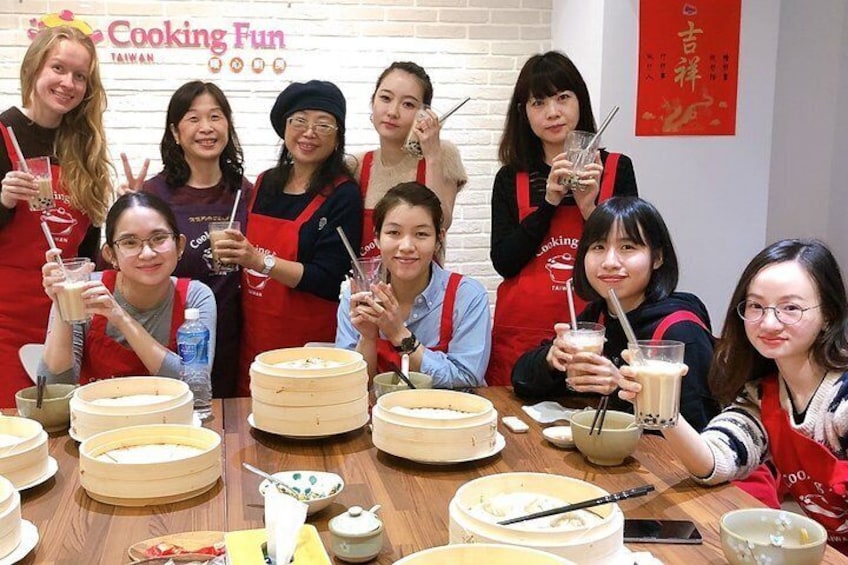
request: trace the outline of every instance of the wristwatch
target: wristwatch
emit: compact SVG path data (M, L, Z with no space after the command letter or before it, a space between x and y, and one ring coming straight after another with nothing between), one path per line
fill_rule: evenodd
M413 332L410 331L410 335L402 339L400 345L396 346L393 346L396 352L404 354L411 354L417 349L420 344L417 339Z
M263 275L268 275L272 270L276 263L276 260L273 254L266 254L263 259L263 264L264 266L260 273Z

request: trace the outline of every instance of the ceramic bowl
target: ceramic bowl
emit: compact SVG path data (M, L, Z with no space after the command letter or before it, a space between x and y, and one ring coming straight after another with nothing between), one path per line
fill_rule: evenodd
M576 447L591 463L604 466L613 466L622 464L625 459L635 451L642 433L641 429L634 424L635 420L634 415L623 412L608 410L604 420L602 432L589 435L590 430L596 411L592 409L574 413L571 417L571 428Z
M377 374L373 380L373 389L376 398L388 393L400 390L408 390L409 387L403 382L392 372ZM432 388L432 377L424 373L416 372L410 372L409 379L417 389L427 389Z
M70 395L78 386L71 384L47 384L44 389L41 409L36 408L37 390L35 386L19 390L15 396L19 416L35 420L41 423L46 432L56 432L68 429L70 422Z
M330 505L344 488L344 481L340 476L334 473L317 471L286 471L271 474L273 477L281 481L293 491L299 494L299 500L307 504L307 515L317 513ZM264 496L265 490L272 484L264 479L259 486L259 492Z
M731 511L724 514L720 521L720 535L723 552L730 565L739 565L757 563L779 563L783 565L816 565L822 561L826 547L827 537L825 529L817 522L805 516L784 510L765 508L751 508Z

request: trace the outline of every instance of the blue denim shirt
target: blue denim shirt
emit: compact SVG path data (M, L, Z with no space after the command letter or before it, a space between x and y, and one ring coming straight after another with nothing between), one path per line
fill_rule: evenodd
M457 291L453 315L453 334L446 353L430 349L439 343L440 325L443 305L450 273L434 262L431 268L430 282L423 292L416 297L405 326L413 332L424 347L421 371L433 377L433 387L438 388L460 388L485 386L484 376L488 365L491 347L491 324L488 295L481 283L467 276L463 276ZM337 347L354 350L361 336L350 320L350 286L344 283L337 318L338 325L335 343Z

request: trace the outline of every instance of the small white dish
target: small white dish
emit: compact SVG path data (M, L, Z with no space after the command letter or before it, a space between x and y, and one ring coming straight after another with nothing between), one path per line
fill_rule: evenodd
M307 505L307 515L313 514L329 506L344 488L344 481L340 476L334 473L318 471L307 471L288 471L273 473L272 476L282 482L292 490L300 495L299 499ZM259 484L259 492L264 496L265 492L272 484L266 479Z
M56 459L50 456L48 456L47 470L44 475L26 484L20 486L15 489L19 492L35 487L44 483L56 474L58 470L58 463Z
M477 461L491 457L497 454L504 449L506 442L504 436L497 432L494 447L489 452L476 456L467 458L452 460L440 460L442 461L427 460L407 459L414 462L431 465L443 465L454 464Z
M554 426L554 427L543 428L542 434L549 442L558 447L562 448L571 449L575 448L575 444L571 428L570 426Z
M37 527L27 520L23 519L21 522L21 540L17 547L12 552L0 559L0 565L12 565L24 559L36 546L39 540L39 533Z
M571 415L577 411L572 409L567 409L557 402L553 401L543 401L531 406L522 406L522 410L529 416L536 421L540 423L547 424L555 422L560 420L565 421L570 421Z

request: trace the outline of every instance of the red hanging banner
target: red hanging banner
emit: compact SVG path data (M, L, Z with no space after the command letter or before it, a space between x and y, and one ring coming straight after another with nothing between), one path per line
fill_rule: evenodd
M636 136L703 135L735 135L741 10L741 0L640 0L639 29L639 64L636 125Z

